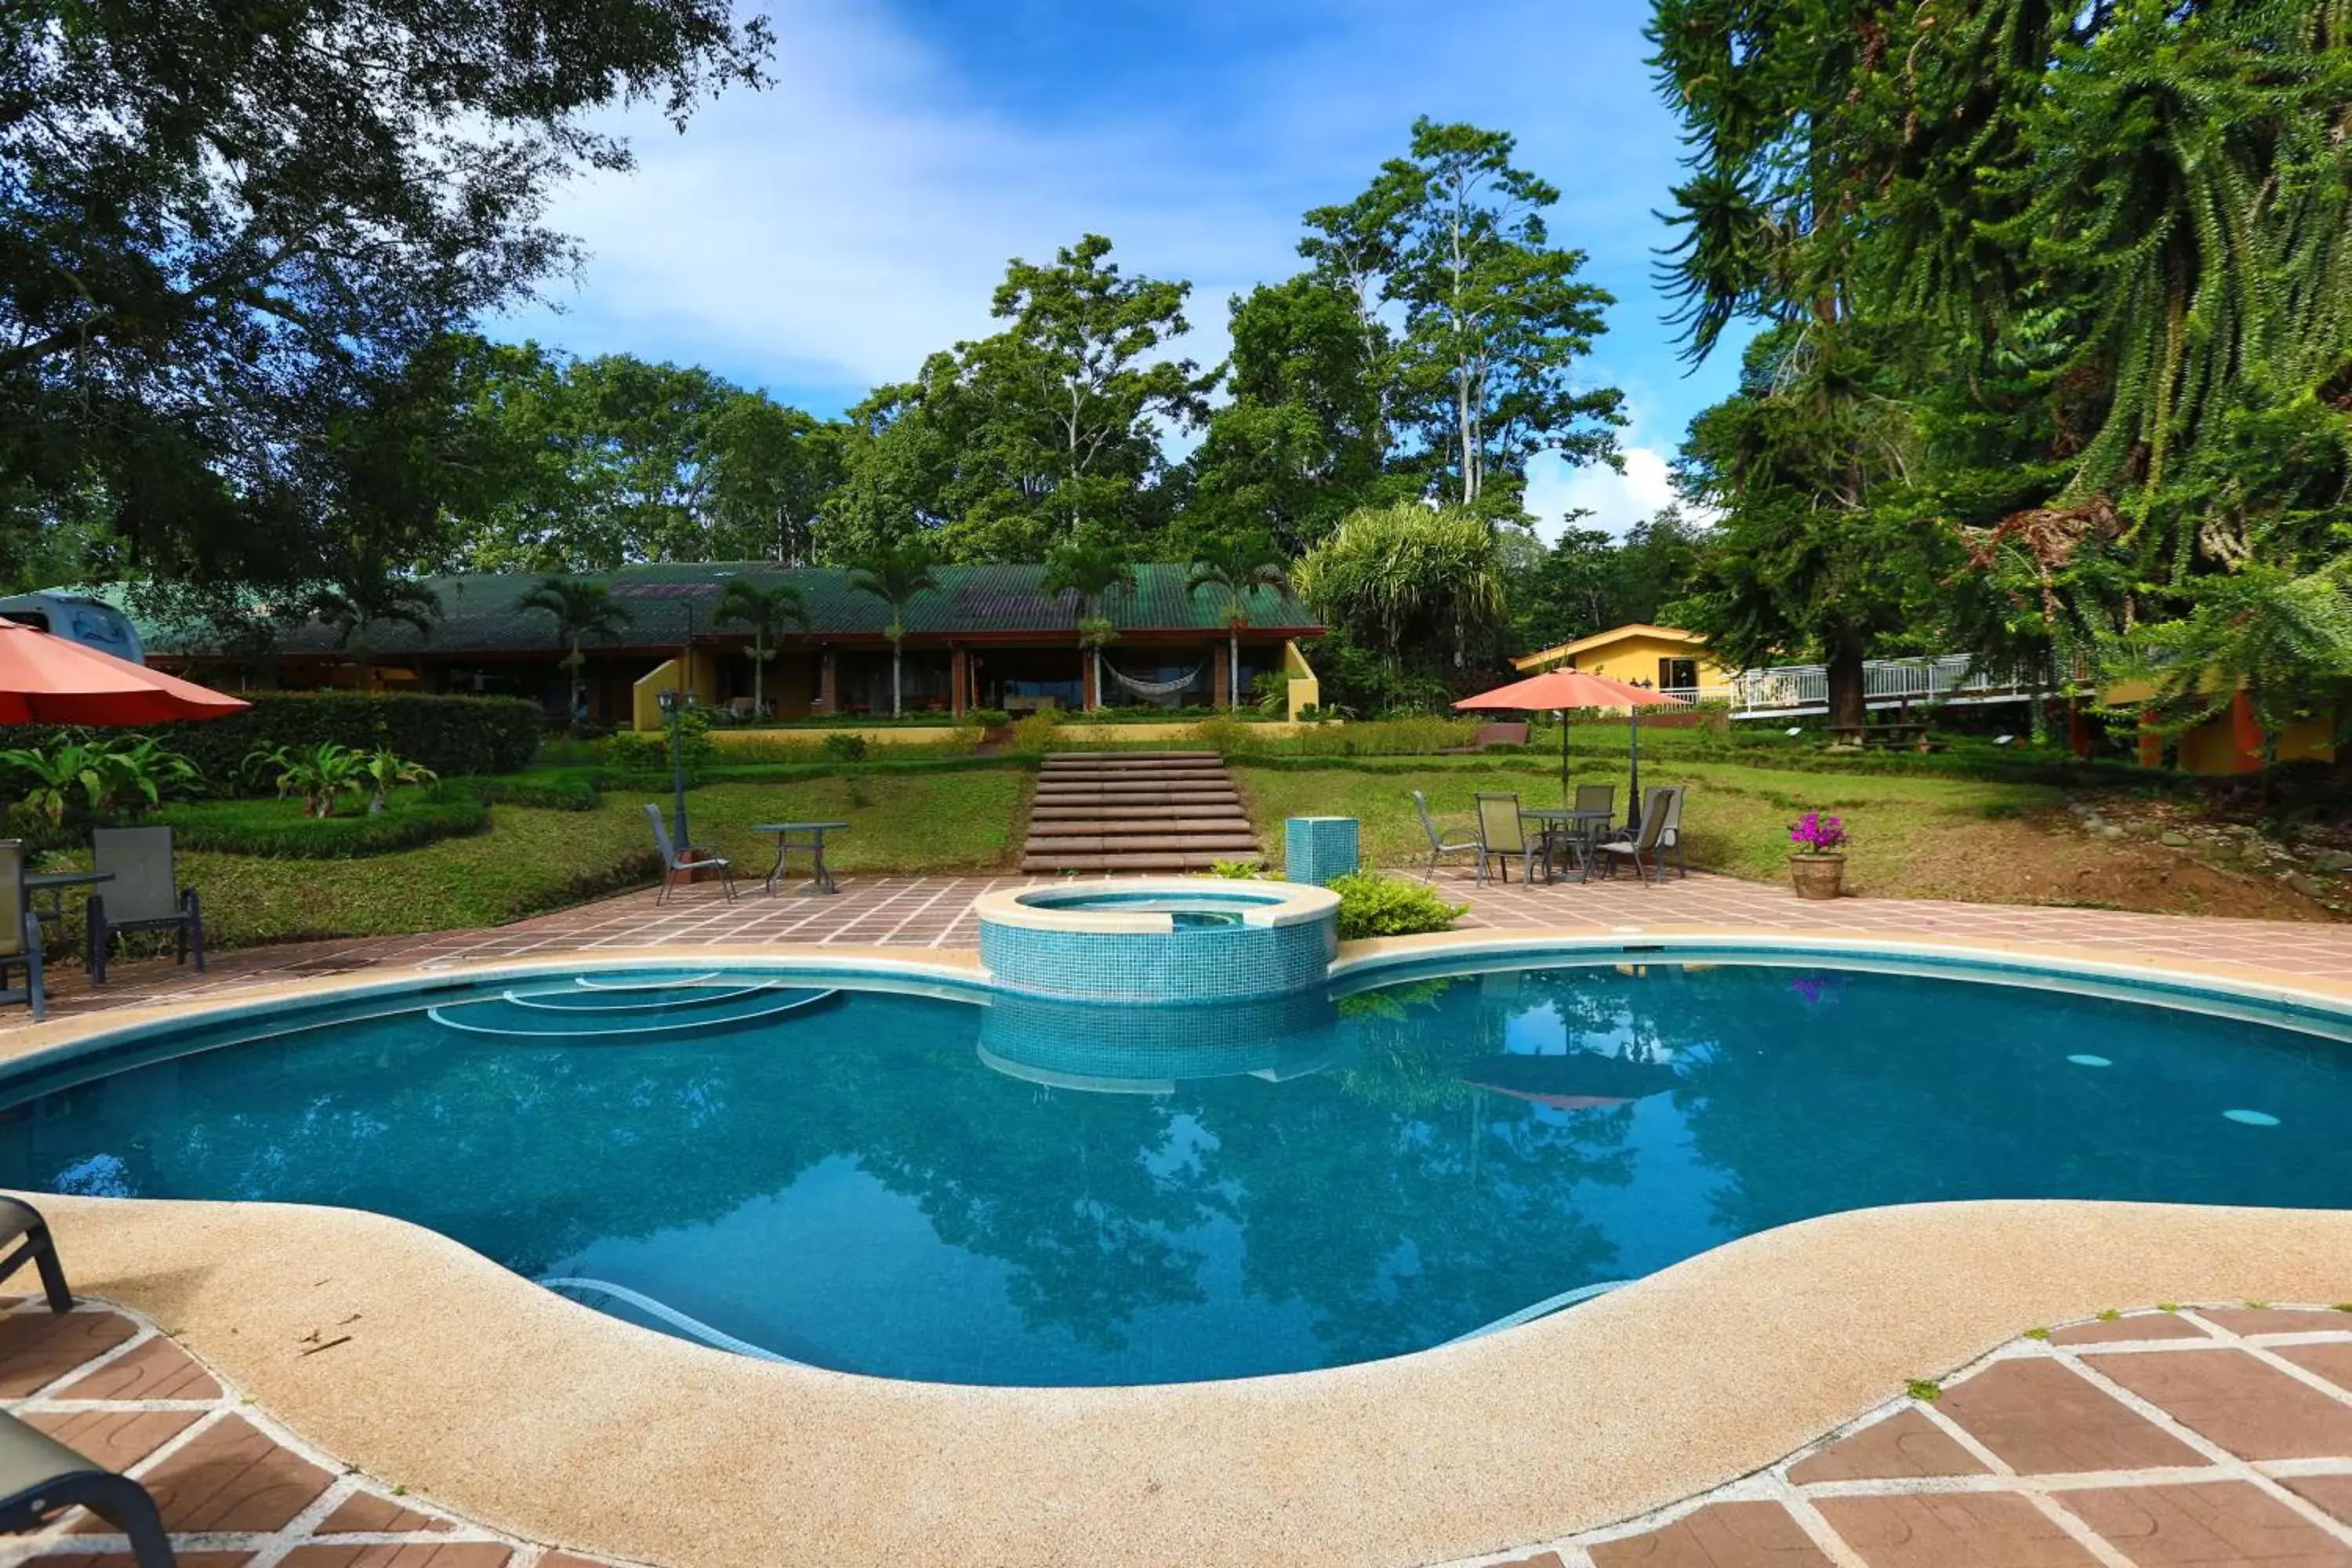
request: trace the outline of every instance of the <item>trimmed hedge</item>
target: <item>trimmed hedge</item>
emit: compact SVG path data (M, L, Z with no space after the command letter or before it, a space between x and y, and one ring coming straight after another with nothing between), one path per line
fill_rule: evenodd
M443 777L514 773L530 764L540 746L542 719L538 705L515 698L405 694L298 693L249 693L250 709L217 720L159 724L142 731L193 760L203 772L209 792L226 795L255 788L240 773L245 758L259 746L295 745L329 742L368 752L387 748L405 760L421 763ZM0 726L0 749L49 746L65 731L56 725Z
M602 800L595 775L588 772L467 779L464 784L490 805L583 812L595 810Z
M302 817L299 800L206 802L168 807L150 818L173 826L176 848L276 858L342 859L390 853L486 830L489 825L488 805L470 786L441 785L392 793L383 814L368 815L362 803L348 815L320 818Z

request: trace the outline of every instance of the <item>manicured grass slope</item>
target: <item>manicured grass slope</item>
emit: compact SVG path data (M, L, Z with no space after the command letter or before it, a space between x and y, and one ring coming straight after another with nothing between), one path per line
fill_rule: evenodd
M1733 764L1664 758L1644 763L1643 787L1677 784L1687 787L1685 820L1689 863L1750 879L1785 877L1786 824L1813 806L1845 816L1855 835L1848 873L1854 885L1883 892L1918 892L1942 842L1956 831L2062 804L2062 791L2047 785L1979 783L1943 778L1795 773ZM1530 773L1517 757L1511 765L1464 765L1467 759L1410 771L1299 770L1234 765L1252 816L1269 847L1278 853L1285 816L1329 813L1360 818L1366 858L1377 866L1398 867L1426 863L1427 841L1413 814L1410 791L1422 790L1443 825L1474 826L1475 795L1482 791L1516 792L1528 806L1558 805L1560 797L1557 773ZM1571 783L1615 782L1621 820L1629 796L1623 762L1612 772L1580 758Z
M182 855L183 878L202 891L209 930L225 944L350 935L384 935L503 922L651 880L655 864L642 795L613 793L590 812L493 805L489 832L352 860L292 860L194 852ZM1016 856L1030 774L1010 770L950 773L848 775L765 784L718 784L690 792L688 807L694 837L733 859L740 872L761 875L772 859L772 840L749 831L752 823L781 820L846 820L852 827L828 840L828 862L843 872L1001 869Z

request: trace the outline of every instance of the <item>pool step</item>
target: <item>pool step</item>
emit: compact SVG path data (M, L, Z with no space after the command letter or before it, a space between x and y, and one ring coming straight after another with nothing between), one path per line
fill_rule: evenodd
M1176 872L1206 870L1219 861L1260 859L1263 852L1231 778L1214 752L1056 753L1045 759L1033 798L1031 827L1021 868L1027 872Z

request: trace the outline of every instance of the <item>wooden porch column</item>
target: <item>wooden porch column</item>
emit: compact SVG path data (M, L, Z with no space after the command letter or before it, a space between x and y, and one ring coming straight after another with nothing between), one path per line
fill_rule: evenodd
M1222 642L1213 646L1212 661L1213 669L1212 698L1213 706L1223 708L1230 703L1229 648Z
M835 648L828 645L821 651L818 692L814 706L818 711L825 713L837 712L836 656Z
M960 720L966 714L969 674L969 662L967 650L959 644L952 648L950 663L951 715Z
M1080 704L1082 709L1091 709L1103 705L1096 677L1097 661L1094 649L1083 648L1078 652L1081 663L1080 680Z

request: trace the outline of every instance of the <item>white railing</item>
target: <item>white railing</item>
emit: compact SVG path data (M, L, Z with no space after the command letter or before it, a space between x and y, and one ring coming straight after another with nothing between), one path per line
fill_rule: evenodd
M1879 709L1937 702L1972 703L2024 700L2048 689L2030 678L1975 668L1969 656L1956 656L1864 661L1865 706ZM1828 679L1826 666L1811 664L1761 668L1738 672L1727 683L1664 689L1662 698L1728 705L1734 717L1802 716L1828 711Z

